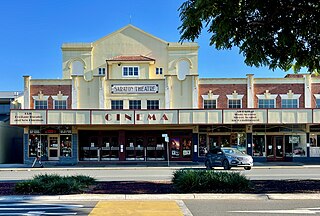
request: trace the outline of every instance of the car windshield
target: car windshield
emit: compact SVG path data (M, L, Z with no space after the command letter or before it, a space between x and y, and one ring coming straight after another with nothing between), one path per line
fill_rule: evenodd
M233 148L222 148L222 151L227 154L244 154L242 152L237 149Z

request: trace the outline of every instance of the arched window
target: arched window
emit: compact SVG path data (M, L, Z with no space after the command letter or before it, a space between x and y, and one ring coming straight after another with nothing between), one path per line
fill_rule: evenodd
M190 63L186 60L180 60L177 64L177 77L179 80L183 80L187 77L185 76L190 74Z
M77 61L73 61L71 65L71 74L74 75L83 75L84 73L84 66L83 62L76 60Z

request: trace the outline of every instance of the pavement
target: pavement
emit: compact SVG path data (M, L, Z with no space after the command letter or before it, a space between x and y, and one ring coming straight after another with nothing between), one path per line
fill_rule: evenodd
M97 162L80 162L74 165L60 165L55 162L51 162L45 161L43 163L45 169L89 169L122 169L135 168L133 169L142 168L148 168L146 167L155 168L168 169L191 168L204 168L204 162L181 162L177 161L168 163L167 161L146 161L148 162L142 161L133 162L129 161L119 161ZM320 160L319 163L312 163L290 162L254 162L254 169L266 169L275 168L273 169L282 168L296 168L301 167L299 168L314 167L320 167ZM30 164L0 164L0 170L22 170L33 169ZM33 168L40 168L38 164Z
M289 194L258 194L234 193L230 194L204 193L192 193L188 194L84 194L62 195L52 195L48 196L32 195L20 195L0 196L0 201L11 201L30 200L41 201L45 200L56 201L88 201L111 200L178 200L201 199L221 199L262 200L296 200L313 199L320 200L320 194L305 193ZM10 170L14 171L36 169L89 169L128 169L132 168L134 169L150 167L156 167L160 169L198 168L202 168L205 166L200 162L171 162L169 167L167 163L129 163L114 162L112 163L94 163L90 162L86 163L79 163L76 165L64 166L66 165L57 165L44 162L45 168L31 168L31 165L21 164L0 164L0 170ZM293 168L298 168L320 167L320 164L310 164L291 162L256 162L254 165L254 169L264 169Z

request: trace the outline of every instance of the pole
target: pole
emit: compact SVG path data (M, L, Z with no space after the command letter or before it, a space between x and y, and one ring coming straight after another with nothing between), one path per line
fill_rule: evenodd
M170 142L166 142L167 146L167 160L168 168L170 166L169 161L169 144L168 143Z

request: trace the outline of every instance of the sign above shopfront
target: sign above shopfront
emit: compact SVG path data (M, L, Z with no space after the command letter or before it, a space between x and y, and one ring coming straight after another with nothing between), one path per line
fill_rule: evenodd
M263 123L267 123L267 110L243 109L245 110L224 110L223 116L224 122L224 123L233 124L246 124Z
M320 117L320 113L318 109L247 109L235 110L231 109L221 110L189 109L191 110L184 109L180 110L176 109L165 109L163 110L11 110L10 121L10 125L159 125L193 125L232 124L306 124L319 123L319 119L314 117Z
M111 85L111 93L116 94L139 94L154 93L158 93L159 91L159 89L158 84L141 84L137 85L133 84L113 84L115 85Z
M11 110L10 115L10 123L14 125L37 125L46 124L46 110Z

